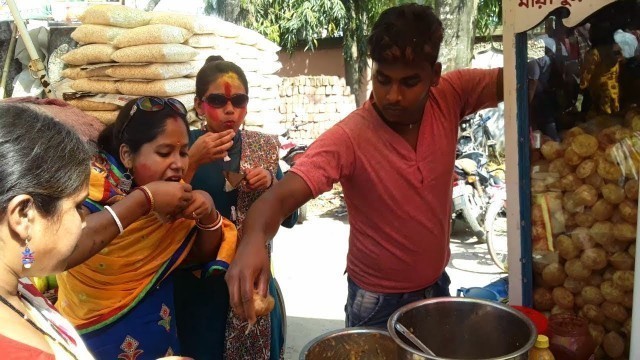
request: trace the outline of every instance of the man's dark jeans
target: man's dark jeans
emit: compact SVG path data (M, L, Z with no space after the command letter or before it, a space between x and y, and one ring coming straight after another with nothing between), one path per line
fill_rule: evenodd
M347 303L345 307L346 319L346 327L366 326L386 328L387 320L396 310L405 305L416 301L428 298L450 296L449 288L450 280L446 272L443 273L439 280L432 285L424 289L408 293L400 293L386 294L370 292L365 290L360 287L348 277L348 296Z

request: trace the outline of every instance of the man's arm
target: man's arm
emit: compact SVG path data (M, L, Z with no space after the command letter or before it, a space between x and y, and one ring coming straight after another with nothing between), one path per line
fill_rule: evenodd
M253 301L253 294L257 290L262 296L266 296L268 283L270 276L270 266L266 248L266 243L274 237L281 223L289 214L312 198L312 191L303 179L294 173L288 172L285 177L266 192L252 205L243 224L243 235L237 251L236 256L225 277L228 284L231 305L234 312L242 317L246 318L250 323L254 323L256 318Z
M254 242L263 246L274 237L281 223L293 212L298 208L313 198L311 190L305 181L298 175L292 172L288 172L281 181L277 183L268 191L263 194L251 207L243 224L243 239L242 244L252 242Z

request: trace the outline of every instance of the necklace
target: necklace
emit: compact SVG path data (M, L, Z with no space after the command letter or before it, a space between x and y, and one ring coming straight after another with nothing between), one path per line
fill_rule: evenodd
M53 342L61 347L74 359L78 359L76 355L66 346L59 341L39 326L24 313L18 309L5 298L2 296L0 296L0 301L27 321L31 326L37 330L46 337L50 338ZM43 315L43 318L49 322L55 330L55 326Z

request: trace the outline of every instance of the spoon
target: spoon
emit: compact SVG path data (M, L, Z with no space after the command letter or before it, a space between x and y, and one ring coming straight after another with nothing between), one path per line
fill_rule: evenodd
M421 351L425 354L429 355L430 356L435 356L435 354L404 326L401 323L397 322L395 324L395 329L397 330L403 335L407 338Z

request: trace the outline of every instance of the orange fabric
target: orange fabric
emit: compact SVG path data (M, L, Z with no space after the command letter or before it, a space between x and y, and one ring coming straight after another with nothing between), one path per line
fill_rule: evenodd
M125 229L125 231L100 252L84 263L57 276L59 287L57 309L78 328L104 316L111 317L137 303L138 297L144 293L148 286L183 242L196 222L191 220L181 219L171 223L163 223L155 215L151 214L139 220ZM177 266L188 253L193 244L194 237L192 237L189 244L176 263Z
M104 249L82 264L57 276L59 288L57 307L61 314L66 318L78 329L86 329L118 317L141 299L157 276L170 273L163 271L173 256L180 249L177 260L171 261L171 270L180 265L190 250L195 240L194 232L190 234L195 225L194 220L180 219L170 223L163 222L156 214L148 214L129 226ZM122 199L125 195L117 186L121 171L111 164L105 154L93 157L91 170L89 196L84 205L99 210L105 205L112 204ZM230 263L234 257L237 243L237 233L235 225L223 217L223 237L217 259ZM188 241L185 247L180 248L184 241Z

